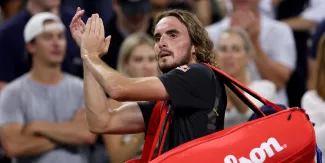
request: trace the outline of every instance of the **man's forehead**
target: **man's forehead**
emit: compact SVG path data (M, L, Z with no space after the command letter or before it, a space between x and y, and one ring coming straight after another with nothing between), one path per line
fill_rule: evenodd
M165 17L160 20L157 24L155 28L154 34L155 33L161 33L168 30L173 29L177 29L178 31L182 31L186 30L186 26L179 20L176 17L172 16L167 16L169 17Z

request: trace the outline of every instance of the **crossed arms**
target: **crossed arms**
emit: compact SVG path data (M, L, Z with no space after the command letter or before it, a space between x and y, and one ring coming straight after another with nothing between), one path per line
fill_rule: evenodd
M12 157L28 156L37 155L52 150L60 144L74 145L91 144L95 142L96 136L90 133L87 128L84 111L80 109L75 115L74 119L68 122L56 123L40 121L36 121L32 122L25 126L18 123L8 123L0 127L0 138L3 147L7 156Z

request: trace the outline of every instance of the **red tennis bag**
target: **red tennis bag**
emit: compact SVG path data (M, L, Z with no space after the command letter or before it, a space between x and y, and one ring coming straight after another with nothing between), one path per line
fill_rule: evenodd
M260 96L220 70L208 64L206 64L222 78L225 85L229 88L250 108L262 118L240 124L235 126L191 141L181 145L161 155L162 145L165 139L169 124L169 117L166 118L168 106L165 102L161 101L157 103L153 111L146 134L144 148L140 159L131 160L126 163L177 163L181 162L192 163L280 163L313 163L316 151L316 140L313 126L304 110L299 108L290 108L284 110L278 106ZM267 116L249 100L238 88L238 87L245 91L266 105L276 109L277 113ZM165 118L167 119L166 127L163 132L163 139L159 146L156 145L159 138Z

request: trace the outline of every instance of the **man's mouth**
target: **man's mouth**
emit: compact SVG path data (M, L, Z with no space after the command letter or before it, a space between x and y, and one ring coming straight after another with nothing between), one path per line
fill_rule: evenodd
M172 54L172 53L166 50L162 50L159 54L159 58L162 58L167 56L171 56Z
M160 54L160 58L167 57L165 56L170 56L170 54L166 53L162 54Z

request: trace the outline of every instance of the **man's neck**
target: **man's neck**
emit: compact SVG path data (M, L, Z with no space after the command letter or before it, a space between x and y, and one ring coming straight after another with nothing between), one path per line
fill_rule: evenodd
M63 73L61 70L60 65L51 67L50 66L46 66L43 64L33 64L33 66L30 72L31 78L35 81L42 84L46 85L50 85L59 83L63 78Z
M58 16L60 16L59 13L59 7L57 7L50 9L49 10L45 9L41 6L36 3L34 3L30 1L28 1L26 7L26 8L30 13L32 15L39 14L37 13L44 12L50 12Z

